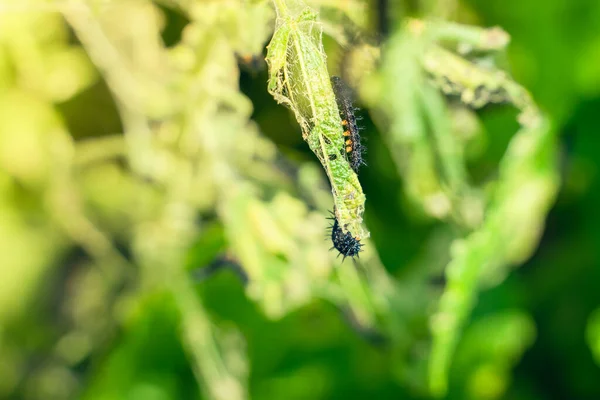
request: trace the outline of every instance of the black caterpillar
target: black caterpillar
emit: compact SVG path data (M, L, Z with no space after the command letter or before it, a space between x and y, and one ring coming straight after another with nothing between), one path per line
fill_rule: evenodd
M352 100L352 91L343 81L340 77L334 76L331 79L332 86L342 121L342 125L344 129L345 145L345 150L351 167L356 174L361 165L366 165L363 158L363 154L365 149L361 142L360 133L360 129L357 124L358 119L354 113L358 109L353 107Z
M329 228L331 228L331 238L333 245L331 249L335 248L342 255L344 260L347 257L352 257L357 256L361 250L362 245L359 240L355 238L348 232L344 234L333 212L332 215L329 219L333 220L333 225Z

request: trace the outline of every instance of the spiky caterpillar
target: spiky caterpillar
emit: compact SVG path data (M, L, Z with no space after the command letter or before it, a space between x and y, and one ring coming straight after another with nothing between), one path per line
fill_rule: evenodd
M357 109L353 107L352 96L352 91L343 81L340 77L334 76L331 79L332 85L344 129L344 139L345 151L350 165L353 171L357 174L361 165L366 165L363 158L363 154L365 149L361 142L360 129L357 123L357 118L354 113Z
M332 217L328 218L334 222L330 227L331 231L331 238L333 246L332 249L334 248L342 255L344 259L347 257L353 257L357 256L361 250L362 245L358 239L354 237L348 232L344 233L341 228L336 218L334 213L332 213Z

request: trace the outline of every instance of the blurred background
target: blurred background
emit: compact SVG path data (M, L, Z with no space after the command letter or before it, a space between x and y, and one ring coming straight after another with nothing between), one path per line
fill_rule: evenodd
M260 1L128 0L16 1L0 0L0 399L424 399L435 398L497 400L600 399L600 189L597 178L600 143L596 127L600 105L600 2L592 0L309 1L323 24L323 50L330 73L343 76L356 91L367 163L358 176L367 199L364 224L371 234L359 259L337 259L326 233L333 202L327 176L304 140L294 115L267 91L266 47L276 27L273 3ZM430 52L438 48L470 66L463 83L445 62L439 75L427 62ZM527 90L541 111L541 128L523 122L525 94L515 82ZM471 77L506 70L499 83L469 87ZM431 21L433 34L419 39L415 21Z

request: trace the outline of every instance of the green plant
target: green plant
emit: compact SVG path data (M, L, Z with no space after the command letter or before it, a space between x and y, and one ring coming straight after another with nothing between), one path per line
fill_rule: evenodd
M390 38L379 47L362 38L367 27L359 0L338 4L311 0L310 6L295 0L205 2L181 0L112 2L39 0L3 14L0 21L2 103L0 176L4 242L3 256L13 267L2 270L5 291L0 289L0 319L17 326L25 308L36 301L36 291L76 248L81 250L62 313L70 324L41 341L51 342L56 356L25 378L26 369L19 361L29 355L26 346L16 346L5 362L10 373L0 393L17 393L21 381L41 398L82 393L84 398L114 398L159 390L150 384L129 388L130 381L150 382L140 361L157 323L176 325L178 337L204 398L235 400L249 397L249 366L240 330L210 314L188 271L224 253L243 268L249 279L244 292L270 320L285 319L321 298L345 310L359 331L376 333L387 341L392 379L421 393L445 396L451 361L481 287L492 287L532 254L557 191L556 135L548 118L539 111L528 92L495 66L494 56L508 44L508 35L498 28L487 29L424 19L399 20ZM396 169L404 181L408 205L424 219L438 220L447 234L442 241L451 256L443 269L448 283L439 299L428 284L443 256L400 280L383 267L362 217L369 204L359 180L344 157L328 158L345 146L322 39L322 29L348 53L345 70L375 120ZM294 163L292 175L281 172L278 146L262 135L251 118L252 102L239 89L238 58L260 55L270 35L268 93L292 111L310 148L324 168L331 190L313 163ZM479 135L474 109L490 103L511 103L518 111L519 125L499 163L497 178L476 186L469 177L466 154ZM490 319L499 331L522 336L524 341L505 343L495 336L502 350L488 356L474 373L473 392L481 392L481 381L503 379L536 332L526 312L519 310ZM124 132L89 138L69 130L59 111L91 87L114 101L119 121L111 126ZM333 205L340 225L365 244L358 268L337 261L322 238L326 228L325 214ZM91 384L83 388L74 371L82 360L102 354L104 341L121 330L130 332L132 345L119 347L95 370ZM166 8L186 19L179 41L169 48L162 42ZM165 380L158 386L167 398L177 398L183 389L153 370ZM479 324L466 331L471 343L481 343L483 335ZM475 350L466 346L457 357L465 366ZM0 346L14 348L4 332L0 330ZM56 376L68 383L59 388L51 383ZM415 344L424 341L426 350L415 353ZM94 116L94 104L80 114ZM492 396L502 395L502 381ZM111 118L108 111L95 121Z

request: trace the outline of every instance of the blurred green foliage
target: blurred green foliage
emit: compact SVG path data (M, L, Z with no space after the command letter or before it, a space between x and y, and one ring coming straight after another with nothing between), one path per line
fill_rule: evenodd
M93 0L0 0L0 398L15 399L398 399L600 399L600 269L597 167L600 140L595 133L600 96L600 3L590 0L364 2L299 1ZM357 176L340 156L335 163L323 155L341 146L342 130L328 76L341 75L355 88L364 119L368 166ZM344 228L363 240L365 250L356 261L337 259L326 233L328 213L334 205Z

